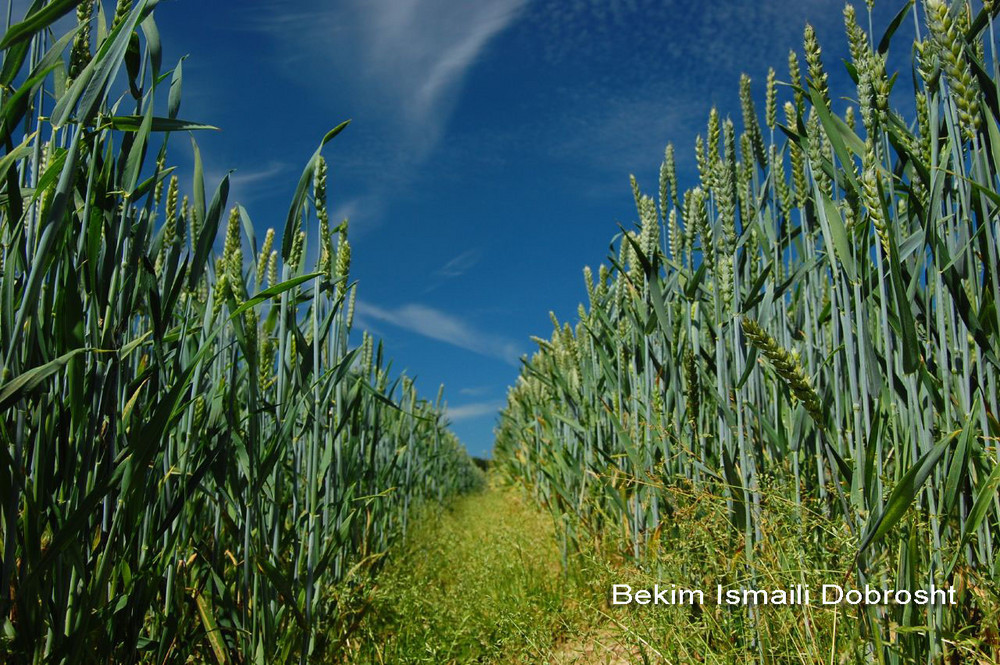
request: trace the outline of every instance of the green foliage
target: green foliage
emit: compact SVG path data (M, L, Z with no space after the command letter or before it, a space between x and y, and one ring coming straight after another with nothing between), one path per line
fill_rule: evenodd
M355 663L526 663L549 662L548 655L565 632L575 632L581 616L579 601L590 593L583 584L562 574L556 538L551 521L511 491L491 490L459 499L445 511L426 511L419 523L379 576L377 587L372 594L371 608L359 632L360 643L348 659Z
M98 2L37 2L3 39L0 187L0 353L0 514L3 526L0 573L0 660L6 663L115 662L308 662L330 654L352 628L353 599L334 590L375 574L389 545L406 527L411 506L476 487L483 478L446 426L441 403L421 400L409 378L392 376L381 349L366 337L366 355L349 345L355 288L350 282L345 221L335 248L327 219L322 148L346 123L328 133L304 170L284 230L281 264L269 230L259 257L251 219L243 206L232 206L221 256L213 251L228 202L228 176L207 197L198 146L189 200L167 163L167 144L174 131L208 128L178 118L182 67L160 74L161 49L150 0L118 1L110 30ZM46 29L79 4L77 27L56 41ZM305 266L305 240L324 242L316 271ZM124 78L128 88L119 98L111 87ZM163 118L154 109L164 97L168 108Z
M806 520L807 505L826 520L813 535L822 548L850 539L846 575L856 581L887 580L961 588L972 577L993 591L963 595L958 607L868 606L848 629L867 644L860 660L892 663L999 656L995 638L972 639L970 629L997 600L995 590L1000 568L1000 503L997 499L1000 302L996 221L1000 208L997 60L992 48L994 5L968 15L964 4L930 0L923 7L905 6L877 43L864 33L852 7L844 11L862 127L851 109L836 113L829 88L816 33L807 26L804 53L808 77L803 86L798 55L790 56L786 125L774 127L779 93L768 80L765 124L757 120L748 79L741 80L742 137L713 110L706 136L695 147L701 182L678 199L670 147L660 172L658 216L635 185L639 228L622 232L619 255L595 283L588 269L588 302L575 329L557 327L521 371L497 430L495 469L524 486L564 524L570 543L598 539L647 570L655 570L664 534L677 519L670 489L684 486L725 500L730 536L738 537L743 579L752 584L769 579L775 562L765 555L778 541L768 528L773 502L761 489L765 481ZM894 33L911 10L922 28L912 72L892 76L884 66ZM916 115L911 125L889 107L889 98L912 79ZM751 617L747 629L764 658L767 624ZM664 247L643 238L668 238Z

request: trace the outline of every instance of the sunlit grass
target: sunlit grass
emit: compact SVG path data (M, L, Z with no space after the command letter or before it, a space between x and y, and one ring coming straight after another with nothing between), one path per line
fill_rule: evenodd
M569 609L569 600L585 590L564 576L552 523L547 515L536 512L514 493L494 490L459 499L448 511L428 513L380 575L371 611L359 635L355 657L363 662L398 663L543 662L558 638L580 614Z

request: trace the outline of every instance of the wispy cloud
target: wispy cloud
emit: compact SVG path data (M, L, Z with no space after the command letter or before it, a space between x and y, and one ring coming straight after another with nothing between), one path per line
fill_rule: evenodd
M273 10L252 24L252 28L274 40L284 58L295 60L292 70L316 80L327 80L333 71L346 84L358 109L379 114L405 141L405 150L394 144L395 152L419 161L437 144L448 121L464 78L486 49L490 41L519 18L527 0L488 0L476 2L455 2L451 0L348 0L336 3L307 0L303 2L273 4ZM338 85L316 86L314 82L310 92L313 102L335 102L343 98L344 89Z
M255 170L239 170L235 172L231 178L232 186L259 186L263 183L269 182L288 172L290 166L286 163L273 161Z
M356 307L356 312L361 322L370 320L384 323L482 355L499 359L511 365L517 365L521 352L519 346L512 341L480 330L456 316L421 304L409 304L396 308L384 308L359 300Z
M256 168L234 170L230 175L230 185L228 199L230 204L237 202L247 205L260 197L267 196L286 189L292 169L290 164L277 161L271 161ZM205 171L205 183L209 196L227 172L210 168Z
M651 87L643 92L651 98L625 94L618 98L597 103L602 93L598 86L581 94L581 103L575 104L560 123L560 132L554 136L553 154L573 163L589 163L609 176L588 185L590 194L604 194L610 191L620 191L627 183L626 174L642 171L646 165L662 160L665 145L678 136L694 133L703 120L702 109L694 105L668 103L670 93ZM681 168L693 163L686 150L681 150L676 160ZM587 112L579 113L578 108L588 108Z
M479 250L467 250L450 260L434 273L443 278L451 278L458 277L464 274L478 263L481 253Z
M487 402L481 402L471 403L455 407L448 406L446 410L446 415L449 420L456 422L489 416L494 416L506 405L501 401L489 401Z
M608 176L587 186L597 195L620 190L627 173L655 173L668 140L677 143L678 166L682 173L693 169L693 135L704 130L709 109L713 104L740 124L737 85L742 71L752 76L755 94L762 93L768 66L775 66L779 81L787 79L785 64L790 47L800 52L805 21L812 21L820 35L828 68L833 76L840 54L847 46L843 37L841 12L826 0L771 0L767 2L683 3L654 0L541 0L532 4L523 21L540 44L541 65L561 74L561 82L534 111L544 124L544 133L524 143L545 146L552 156L573 165L585 164ZM622 35L628 35L627 48L623 48Z
M370 195L361 195L346 200L335 206L330 214L331 223L335 225L346 219L351 223L353 237L357 237L356 231L358 220L362 220L362 224L367 220L376 218L382 214L385 204L384 199Z
M832 23L835 37L842 39L840 6L825 0L771 0L764 2L682 3L657 0L544 0L535 4L527 19L535 29L547 35L544 56L550 63L560 63L584 56L598 64L610 61L619 63L632 73L655 77L666 73L674 84L692 84L703 87L706 83L700 75L707 70L724 71L759 68L781 63L770 60L769 52L785 53L788 48L801 47L802 30L806 21L812 21L818 29ZM628 34L630 48L624 51L615 35Z
M429 130L421 133L430 141L436 140L440 119L447 116L456 91L466 72L475 62L490 40L514 20L524 4L523 0L499 0L457 3L446 0L355 0L354 6L364 8L361 28L366 35L368 73L400 99L406 119L418 129Z
M423 293L428 293L440 287L447 281L461 277L471 270L479 261L482 255L481 251L477 249L471 249L461 253L449 260L429 276L428 284Z
M393 201L411 189L432 152L441 145L463 85L496 36L516 22L528 0L479 0L475 2L448 0L344 0L333 3L322 0L273 0L266 9L243 21L242 27L257 34L250 38L262 38L270 53L269 64L297 82L308 95L308 102L312 110L338 117L350 117L358 119L346 140L351 149L339 157L336 166L369 183L357 194L370 204L357 210L355 231L364 233L384 221L387 204L377 202Z

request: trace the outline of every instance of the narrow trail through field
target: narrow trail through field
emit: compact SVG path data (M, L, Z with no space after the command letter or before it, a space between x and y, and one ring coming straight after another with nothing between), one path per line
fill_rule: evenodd
M423 518L379 578L379 587L361 639L367 646L362 658L374 663L545 663L614 664L636 662L622 643L620 632L603 611L604 599L598 586L580 574L571 579L561 570L559 545L549 516L528 505L511 491L491 489L460 499L446 511Z

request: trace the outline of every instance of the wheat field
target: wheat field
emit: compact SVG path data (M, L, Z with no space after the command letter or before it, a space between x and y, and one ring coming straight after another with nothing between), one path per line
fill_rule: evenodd
M857 89L832 91L816 33L806 26L802 54L791 50L787 66L762 76L765 105L758 116L750 77L740 80L738 120L713 110L694 148L700 181L681 192L672 145L668 146L652 196L631 179L638 222L615 237L619 252L597 270L584 269L588 299L574 324L553 319L553 333L524 365L496 431L496 458L505 475L554 512L564 534L564 558L595 540L655 575L679 525L674 518L698 502L724 501L728 515L716 537L726 552L741 552L720 583L754 588L783 576L789 585L833 576L856 585L954 588L959 607L862 605L847 611L837 642L837 624L784 615L788 627L774 634L775 616L752 608L737 640L760 662L777 662L793 651L808 662L833 661L834 653L853 662L988 662L997 657L997 597L1000 465L997 376L1000 285L997 257L1000 137L993 1L973 11L967 3L908 2L883 34L867 34L871 15L847 5L843 17L852 60L845 65ZM912 50L912 71L886 71L888 49ZM893 38L903 21L915 24L917 39L912 45ZM906 115L889 102L909 98Z
M335 657L364 606L364 594L390 543L406 530L410 507L473 488L482 477L446 426L441 401L421 398L410 378L393 374L380 344L365 333L359 346L349 343L356 300L346 222L328 220L324 148L348 123L329 131L303 170L283 228L257 240L249 210L228 201L229 177L207 184L196 142L192 182L181 185L167 147L210 127L178 118L184 68L165 69L151 0L119 0L109 15L99 1L38 2L3 37L0 187L2 406L0 484L3 522L0 660L12 663L310 662ZM53 22L75 9L76 26L61 36L52 33Z
M930 0L904 2L894 20L874 32L871 5L843 9L851 89L833 90L821 46L811 26L783 66L741 78L732 113L714 108L693 148L698 180L688 183L669 144L652 189L631 178L636 222L618 233L606 264L583 270L587 298L574 322L559 321L522 363L496 427L491 485L506 484L442 512L454 497L484 489L485 477L450 430L442 390L428 400L408 376L393 371L382 343L354 324L358 285L352 278L348 220L331 220L326 180L345 121L324 134L299 176L283 225L260 235L249 208L230 200L231 177L208 181L197 138L215 127L182 117L183 60L166 67L152 0L36 0L0 39L0 414L0 661L14 663L349 663L353 653L425 663L431 653L525 660L597 652L616 627L625 637L602 653L643 662L990 663L1000 659L1000 343L1000 71L994 31L998 5ZM708 606L661 614L610 613L604 587L618 579L637 585L676 583L737 591L836 582L856 588L943 589L956 605L863 603L837 608L750 606L739 612ZM446 591L452 583L468 594L495 586L496 593L463 604ZM889 70L894 53L910 54L908 71ZM167 147L193 155L191 169Z

